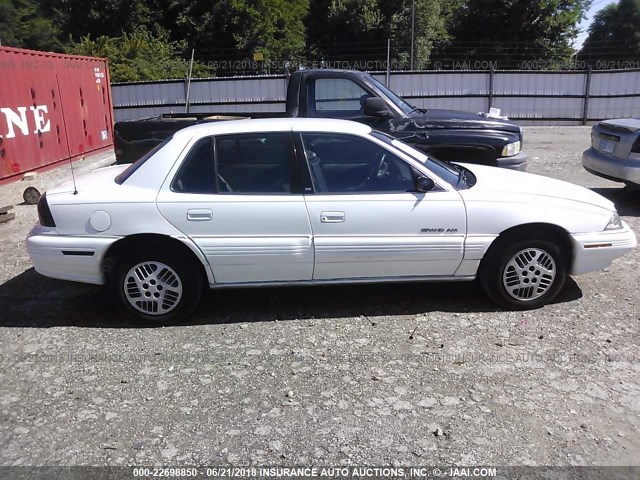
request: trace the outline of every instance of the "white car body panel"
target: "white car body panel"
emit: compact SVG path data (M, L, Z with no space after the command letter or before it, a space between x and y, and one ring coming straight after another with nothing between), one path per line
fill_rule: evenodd
M307 196L307 205L313 230L316 256L314 278L318 280L344 278L420 276L452 276L462 261L466 224L466 216L464 206L458 192L445 192L349 195L325 195L319 194ZM337 216L339 221L322 221L329 215ZM424 229L443 229L443 233L427 233Z
M167 221L194 241L209 261L216 283L237 283L279 281L311 280L313 269L313 249L311 229L303 195L211 195L173 193L167 187L160 192L157 201L158 209ZM201 221L196 215L193 220L189 220L189 213L199 208L203 216Z
M180 131L120 185L113 179L128 166L103 168L77 179L77 195L71 181L47 193L47 201L56 223L56 228L34 227L27 240L27 249L37 271L47 276L90 283L103 284L102 263L110 245L131 235L148 234L170 237L188 246L204 267L210 287L244 285L426 279L473 279L487 250L502 232L519 225L541 223L557 226L568 233L575 252L569 264L572 274L606 268L615 258L636 247L636 237L625 222L620 230L604 231L616 210L611 202L585 188L544 177L492 167L465 165L478 178L474 187L458 191L403 151L370 136L371 129L363 124L336 120L296 119L234 121L197 125ZM441 188L425 193L278 194L258 195L221 193L217 194L173 193L169 185L194 142L205 136L252 132L293 132L332 132L364 137L400 157L425 176L429 176ZM105 216L106 211L108 227L102 230Z

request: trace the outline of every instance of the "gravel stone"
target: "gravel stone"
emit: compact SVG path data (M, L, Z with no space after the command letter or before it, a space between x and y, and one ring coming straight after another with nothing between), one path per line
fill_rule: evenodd
M32 270L23 240L37 218L35 206L22 204L22 193L28 185L40 189L69 179L69 165L39 173L34 179L0 186L0 206L12 204L17 218L0 226L0 465L14 465L318 465L626 465L637 464L640 450L640 334L640 250L615 261L609 269L570 278L556 302L533 311L511 312L496 309L476 283L366 285L235 289L206 292L191 322L147 329L125 318L102 288L44 278ZM524 150L530 154L529 171L587 186L611 199L626 222L640 233L640 195L587 173L580 164L581 152L590 145L590 127L525 127ZM105 155L75 163L77 172L105 162Z

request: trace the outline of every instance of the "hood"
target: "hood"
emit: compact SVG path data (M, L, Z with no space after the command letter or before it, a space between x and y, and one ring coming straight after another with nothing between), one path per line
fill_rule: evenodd
M471 129L475 128L482 129L491 129L516 133L520 133L520 127L510 120L493 117L491 117L486 114L444 109L428 109L425 111L416 111L411 118L418 124L423 124L424 128L460 128Z
M98 190L103 190L111 184L116 185L115 181L115 177L130 165L116 165L97 169L88 173L75 176L75 188L79 193L86 192L94 192ZM74 193L74 182L69 173L69 179L60 185L47 191L47 197L51 198L52 195Z
M576 202L605 209L611 212L615 211L615 204L604 197L586 188L567 182L543 176L501 168L477 165L462 164L476 176L477 180L475 185L467 190L461 190L460 194L465 198L472 198L478 196L486 198L486 194L513 200L519 197L523 200L534 202L546 197L550 200L559 200Z

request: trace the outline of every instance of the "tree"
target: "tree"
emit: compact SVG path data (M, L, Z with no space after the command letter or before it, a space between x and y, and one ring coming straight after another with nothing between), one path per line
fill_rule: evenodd
M60 32L44 14L35 0L0 0L0 40L4 46L10 46L37 50L54 51L62 51L62 44L58 39Z
M132 33L142 28L158 35L157 20L165 13L151 0L40 0L43 9L59 28L63 32L65 41L78 42L87 35L94 39L102 36L111 37L117 37L125 33Z
M448 40L450 36L448 32L450 23L453 15L461 6L461 2L457 0L415 0L414 35L414 67L418 69L425 68L428 64L435 44ZM398 45L402 47L407 45L411 46L412 0L403 0L400 12L392 15L393 23L393 37ZM402 63L410 67L410 50L404 49L397 57Z
M454 19L450 33L454 40L443 48L441 54L464 60L478 60L497 61L499 66L514 68L525 68L525 61L544 59L548 66L553 59L559 66L569 61L573 53L572 42L578 34L578 25L593 0L531 0L526 2L515 0L466 0Z
M589 34L579 54L580 60L593 61L607 59L627 60L640 58L640 31L638 27L640 23L640 0L620 0L619 3L609 5L597 13L589 28Z
M189 69L189 62L176 54L176 50L180 50L183 46L168 40L166 34L155 36L143 29L130 34L126 33L119 37L111 37L101 36L94 40L87 36L67 50L69 53L99 57L108 57L111 81L118 82L184 78L187 74ZM200 64L196 63L193 72L194 76L208 75L208 69Z
M304 26L302 21L308 11L308 0L256 0L249 2L241 0L231 0L233 37L238 48L254 51L258 51L264 54L265 59L280 61L294 59L301 54L305 46L305 35Z
M412 8L413 4L412 0L402 0L398 2L390 2L382 0L314 0L311 4L307 20L308 26L307 44L312 55L319 56L338 62L343 61L369 65L373 68L381 68L386 57L387 39L391 40L391 52L392 60L401 67L408 68L411 46ZM447 25L452 13L459 4L459 0L415 0L415 66L421 68L427 65L431 49L435 41L447 39Z

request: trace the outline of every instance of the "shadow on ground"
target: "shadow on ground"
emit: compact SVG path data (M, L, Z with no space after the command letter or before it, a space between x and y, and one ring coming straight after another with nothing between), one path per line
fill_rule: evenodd
M297 287L241 288L206 291L194 316L182 325L272 321L277 320L336 318L367 316L411 315L435 311L452 312L494 312L499 309L489 300L476 282L454 283L407 283ZM0 286L0 327L22 327L45 328L63 326L102 328L138 328L150 326L128 320L118 309L104 288L49 279L30 269ZM582 291L570 277L563 290L554 303L570 302L582 297Z
M592 188L591 190L601 195L610 200L614 203L619 214L623 216L631 216L636 217L640 216L640 189L617 188L613 187L603 188Z

